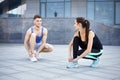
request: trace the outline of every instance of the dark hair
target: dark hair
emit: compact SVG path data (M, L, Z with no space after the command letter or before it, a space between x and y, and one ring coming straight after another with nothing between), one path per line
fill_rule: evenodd
M89 32L90 25L90 22L84 18L82 17L77 17L76 20L77 23L81 23L83 28L86 28L86 33L85 38L87 44Z
M35 15L33 19L35 20L37 18L43 18L39 15Z

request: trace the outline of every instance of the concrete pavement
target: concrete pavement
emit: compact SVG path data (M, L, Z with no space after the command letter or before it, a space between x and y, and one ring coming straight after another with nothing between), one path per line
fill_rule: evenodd
M54 51L50 53L41 53L38 59L38 62L32 62L30 61L26 52L24 48L23 44L0 44L0 80L120 80L120 46L104 46L104 51L103 55L100 58L100 62L98 67L96 68L92 68L88 66L93 62L90 60L84 59L80 59L79 62L79 67L77 68L68 69L66 68L67 62L67 54L68 46L66 45L53 45L54 47Z

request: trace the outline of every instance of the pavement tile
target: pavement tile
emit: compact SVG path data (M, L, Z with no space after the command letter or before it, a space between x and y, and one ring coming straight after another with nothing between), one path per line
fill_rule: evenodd
M0 80L50 80L48 79L53 80L120 80L120 54L119 49L120 51L120 46L104 46L104 52L102 56L100 58L100 62L98 67L97 68L93 68L89 66L92 62L91 60L85 59L81 59L77 62L79 62L79 67L77 68L73 68L67 69L66 66L68 64L67 59L67 51L68 45L53 45L54 47L54 51L50 53L41 53L39 57L38 58L38 62L31 62L29 59L28 54L27 54L23 45L24 44L8 44L4 43L6 44L0 44Z

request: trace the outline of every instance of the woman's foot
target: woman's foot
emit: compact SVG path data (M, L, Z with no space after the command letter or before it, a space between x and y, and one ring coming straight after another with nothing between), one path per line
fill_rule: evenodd
M78 66L78 61L74 62L69 62L67 66L67 68L77 68Z
M91 67L97 67L99 62L99 58L95 59L97 60L93 60L93 64L92 62Z

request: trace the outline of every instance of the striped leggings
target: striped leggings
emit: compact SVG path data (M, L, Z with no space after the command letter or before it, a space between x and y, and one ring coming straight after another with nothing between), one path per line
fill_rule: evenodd
M100 56L101 56L103 52L102 48L101 50L99 49L93 49L92 48L91 53L89 53L84 57L82 58L88 59L95 60ZM75 41L78 39L74 39L73 46L73 57L74 59L78 57L76 56L79 56L86 50L84 49L79 50L79 45L78 41Z

